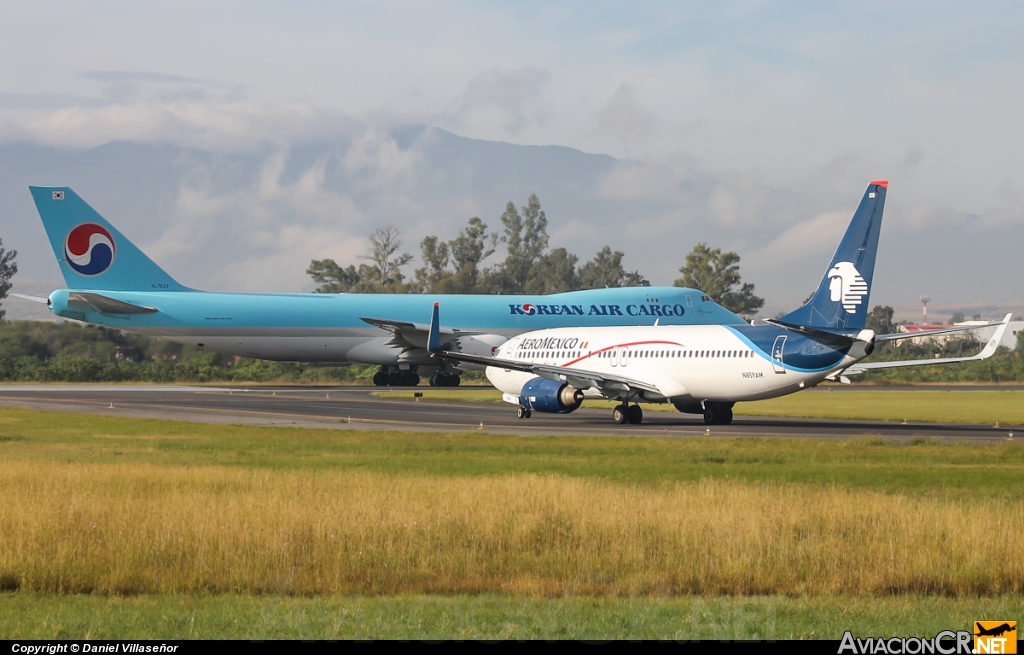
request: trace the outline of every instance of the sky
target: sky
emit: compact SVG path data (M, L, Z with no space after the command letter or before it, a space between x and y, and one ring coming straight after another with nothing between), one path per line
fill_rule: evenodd
M891 179L886 222L900 263L878 264L889 277L891 302L905 302L917 292L952 300L982 293L990 301L1024 298L1016 255L1024 235L1024 131L1019 124L1024 98L1024 6L1019 3L887 2L835 3L801 2L387 2L64 2L0 2L0 150L27 146L74 154L118 141L202 153L204 164L191 172L179 160L174 190L152 209L167 217L168 227L139 241L162 257L184 256L174 236L202 221L265 221L268 208L296 216L278 262L297 271L277 279L281 290L298 290L312 241L331 246L338 260L356 257L376 217L351 197L322 189L331 166L377 192L375 208L392 196L396 203L381 214L404 228L412 245L429 230L455 232L471 212L486 212L493 226L501 210L470 194L448 194L450 218L435 219L438 208L407 192L410 175L424 176L424 150L401 146L394 131L410 124L436 127L466 138L530 146L563 146L619 159L618 168L593 180L592 199L639 202L637 223L679 237L698 233L742 254L745 274L762 290L821 268L868 180ZM253 291L266 280L247 273L245 258L228 258L227 266L202 269L207 286ZM658 283L669 284L680 262L628 250L636 236L624 240L627 261ZM212 184L199 173L216 168L217 157L251 162L252 178ZM34 259L43 251L34 243L11 243L11 221L23 220L21 204L0 212L0 237ZM560 238L586 231L589 217L566 211ZM24 276L39 279L55 276L56 266L21 260ZM773 290L779 303L802 299L811 282ZM330 227L324 203L353 218L348 231ZM292 159L310 144L322 144L320 158L301 165ZM251 200L247 214L224 208L241 195ZM697 182L710 190L698 197L684 191ZM280 176L289 166L301 168L286 184ZM556 188L541 200L560 206ZM522 186L510 178L507 199Z

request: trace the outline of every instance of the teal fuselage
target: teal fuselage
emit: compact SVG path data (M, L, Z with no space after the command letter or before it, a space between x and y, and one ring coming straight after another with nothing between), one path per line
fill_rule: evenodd
M681 325L742 324L744 320L692 289L672 287L634 287L580 291L545 296L329 294L244 294L184 291L57 290L50 297L50 309L58 316L170 340L227 354L271 360L326 363L349 362L384 365L428 363L430 358L422 348L412 347L389 331L361 320L367 318L423 325L428 322L434 301L444 307L445 325L465 334L452 336L468 351L487 353L510 337L531 330L558 327L637 325ZM90 310L68 300L73 293L92 293L156 311L142 314L117 314Z

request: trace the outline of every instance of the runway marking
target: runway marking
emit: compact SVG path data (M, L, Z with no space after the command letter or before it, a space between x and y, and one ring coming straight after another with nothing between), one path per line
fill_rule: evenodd
M104 392L121 390L81 388L71 390L98 397L55 398L37 396L40 391L57 391L53 388L28 390L7 388L19 394L8 396L0 386L0 404L6 406L31 405L33 409L47 411L46 403L50 403L75 411L116 417L119 409L159 420L293 426L305 418L305 428L342 429L349 424L355 429L382 429L386 427L414 432L478 431L479 415L467 424L438 420L453 409L483 410L486 433L519 436L674 438L710 437L739 438L848 439L863 436L902 439L926 436L949 441L1002 441L1011 426L994 429L989 425L917 423L899 427L892 422L860 421L851 424L825 419L803 419L786 417L742 417L732 426L713 426L709 435L705 425L691 423L666 425L655 420L641 426L619 427L600 420L596 408L587 410L574 421L549 420L526 423L504 416L496 404L472 402L430 402L414 405L404 398L384 398L369 395L358 389L342 390L339 398L324 400L317 391L298 390L281 399L281 411L254 410L243 407L254 402L260 406L271 395L256 393L181 390L198 401L195 395L237 398L237 402L221 403L228 406L182 405L173 398L114 398L114 408L108 410ZM403 419L371 418L344 416L345 411L392 411L399 404ZM338 413L328 415L296 411L296 408L322 409L329 408ZM174 393L178 389L151 389L164 393ZM250 422L255 417L267 422Z

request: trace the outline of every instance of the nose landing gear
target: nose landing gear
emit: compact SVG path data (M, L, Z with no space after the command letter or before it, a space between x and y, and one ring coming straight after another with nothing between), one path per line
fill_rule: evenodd
M527 419L531 417L532 411L528 408L520 406L517 411L517 417L521 419Z

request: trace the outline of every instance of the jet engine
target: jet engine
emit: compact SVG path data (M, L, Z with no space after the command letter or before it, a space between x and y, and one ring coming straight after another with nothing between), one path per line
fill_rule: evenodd
M523 386L520 396L520 402L523 408L549 413L569 413L579 408L584 398L583 392L565 383L538 377L530 380Z

